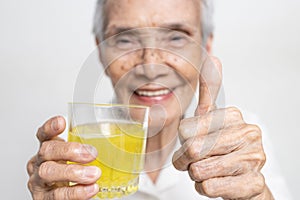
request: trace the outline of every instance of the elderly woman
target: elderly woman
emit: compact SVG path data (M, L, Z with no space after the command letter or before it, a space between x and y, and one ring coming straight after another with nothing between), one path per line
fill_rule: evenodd
M262 133L260 128L256 125L247 124L243 119L241 112L236 108L217 108L215 103L222 81L221 65L217 59L212 57L204 59L205 55L211 55L213 37L212 30L212 7L210 0L99 0L96 9L94 29L101 62L115 89L119 103L126 103L144 105L151 107L151 120L147 142L147 155L145 165L145 174L141 175L140 188L138 192L125 198L132 199L197 199L217 198L232 199L273 199L261 170L266 160L262 142ZM28 185L34 199L88 199L94 196L99 190L96 182L101 175L101 169L79 165L67 165L65 161L73 161L79 163L91 162L94 158L81 144L65 142L57 136L65 130L65 119L59 116L48 120L38 131L37 136L41 144L38 153L28 163L28 171L30 178ZM194 93L199 89L199 99L195 117L183 119ZM67 186L69 181L79 183L75 186ZM201 46L206 50L207 54L203 50Z

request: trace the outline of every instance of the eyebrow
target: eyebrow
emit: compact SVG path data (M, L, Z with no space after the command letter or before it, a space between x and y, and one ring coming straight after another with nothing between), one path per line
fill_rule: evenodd
M183 23L165 23L153 28L163 28L178 31L191 35L196 31L196 28L185 24ZM152 28L150 27L140 27L122 26L115 26L110 29L107 29L104 34L104 36L105 38L122 33L123 32L129 31L133 31L132 33L136 32L132 30L139 28Z
M188 24L181 22L183 23L165 23L160 26L160 27L168 29L173 30L184 32L190 35L191 34L196 31L196 28L189 25L186 25Z
M129 31L134 29L134 27L126 26L120 26L118 27L112 27L110 30L108 29L104 32L104 36L105 38L119 34L123 32Z

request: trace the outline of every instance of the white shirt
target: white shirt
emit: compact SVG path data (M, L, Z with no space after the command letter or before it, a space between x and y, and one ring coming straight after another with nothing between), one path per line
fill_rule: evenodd
M155 185L148 176L144 173L140 174L139 190L135 194L127 196L122 198L124 200L180 200L184 199L189 200L194 200L211 199L203 196L200 196L194 188L194 182L190 178L186 171L179 171L174 168L172 164L172 159L173 151L169 156L167 160L166 164L163 169L162 168ZM174 151L180 147L180 143L178 141Z

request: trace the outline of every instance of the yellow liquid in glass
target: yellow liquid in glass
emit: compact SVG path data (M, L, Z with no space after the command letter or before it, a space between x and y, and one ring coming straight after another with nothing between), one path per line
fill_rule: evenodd
M138 187L139 172L143 170L146 138L146 131L141 124L129 122L103 122L96 124L86 124L75 127L70 130L68 136L68 141L73 142L77 142L94 146L98 152L98 156L93 162L86 164L96 166L100 168L102 172L100 179L97 182L100 188L98 193L95 198L110 198L119 197L131 194L137 191Z

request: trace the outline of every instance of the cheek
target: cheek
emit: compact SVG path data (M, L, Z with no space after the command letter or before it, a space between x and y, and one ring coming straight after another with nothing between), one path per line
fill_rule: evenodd
M111 63L107 69L107 70L108 75L111 79L114 86L122 77L136 66L138 62L138 55L134 54L129 54L127 55L121 56L121 57L115 60Z
M157 56L160 59L153 61L158 64L162 64L171 68L176 71L179 76L185 80L195 89L196 87L199 75L199 64L197 56L193 56L194 59L189 61L177 55L170 54L169 52L163 52L159 51ZM139 64L145 62L142 57L142 51L137 51L122 56L112 61L108 68L107 67L107 72L111 79L114 86L126 73L127 73Z
M186 60L177 56L168 56L167 63L167 65L172 67L176 72L176 73L189 83L193 88L194 90L196 87L198 82L199 76L199 62L195 62L193 63L189 62Z

